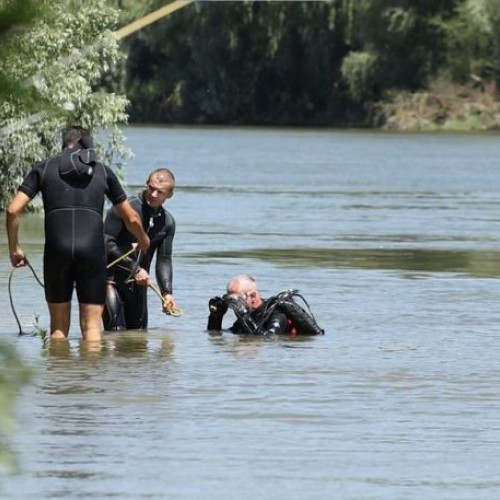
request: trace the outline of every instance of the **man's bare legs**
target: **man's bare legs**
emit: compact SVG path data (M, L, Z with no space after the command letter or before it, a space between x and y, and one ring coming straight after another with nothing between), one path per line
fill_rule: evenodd
M55 340L68 338L68 336L71 318L71 302L66 302L64 303L48 303L48 305L50 316L50 338Z
M83 340L88 341L101 341L101 332L102 316L104 305L94 304L80 304L80 324ZM51 331L50 338L54 340L63 339L68 339L71 317L71 302L64 303L48 303L51 321Z
M83 340L92 342L101 340L102 322L102 316L104 308L104 304L80 304L80 323Z

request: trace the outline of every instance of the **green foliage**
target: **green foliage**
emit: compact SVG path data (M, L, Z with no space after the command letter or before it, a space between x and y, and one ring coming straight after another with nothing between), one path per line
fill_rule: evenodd
M5 37L10 32L17 27L24 24L28 21L33 19L38 12L36 9L36 2L33 0L26 0L23 2L17 2L14 0L3 0L0 4L0 37Z
M399 92L404 95L428 90L434 81L444 78L471 87L477 79L496 100L496 87L500 82L500 0L333 0L324 2L295 1L291 2L198 2L132 36L128 42L129 53L126 86L131 103L131 120L160 122L331 125L363 125L371 122L373 109L382 101ZM163 1L149 2L149 12L162 5ZM122 0L122 3L138 4L135 0Z
M499 53L499 0L333 0L326 2L202 2L190 6L130 38L127 87L132 102L131 118L138 121L267 124L314 124L363 123L368 102L380 100L389 90L397 89L413 91L424 88L449 64L454 66L454 72L463 65L461 51L466 44L478 47L473 61L484 68L488 65L494 74L498 73L498 59L490 56ZM472 30L474 42L458 41L468 18L473 20L467 30ZM159 6L161 2L151 2L149 11ZM478 44L478 33L483 33L484 43Z
M42 326L39 321L39 316L37 315L36 314L35 319L33 324L34 330L33 336L40 338L42 341L42 348L45 349L48 347L49 340L49 336L47 328Z
M465 0L457 9L455 18L447 22L437 19L446 35L448 59L447 69L454 80L461 82L471 82L471 74L500 84L500 0Z
M336 2L246 2L204 2L189 6L170 17L131 37L128 64L128 91L132 101L131 118L136 120L211 123L270 123L295 124L307 121L314 123L330 123L335 117L342 90L330 85L339 75L343 49L341 16L337 16ZM156 1L151 10L159 5Z
M87 0L83 2L51 1L37 3L40 14L16 29L11 29L8 38L2 38L2 72L5 81L11 82L10 86L4 87L0 104L0 209L4 209L17 186L32 164L56 153L61 148L60 129L69 123L78 123L94 132L104 129L111 132L104 137L99 153L112 162L111 166L119 168L130 153L123 145L117 123L125 122L127 118L125 110L127 103L125 97L105 91L102 87L103 75L112 72L123 56L118 47L118 43L111 30L116 24L119 11L110 7L106 0ZM22 88L23 92L9 92L12 87ZM6 6L6 0L0 0L0 8Z
M120 24L124 25L134 21L149 13L151 9L150 9L147 1L143 0L110 0L110 4L115 8L119 10L120 14Z
M371 86L372 84L375 65L377 60L376 56L367 52L352 52L344 58L341 69L342 75L348 86L350 94L353 100L360 101L367 98L372 92Z
M355 12L355 34L350 47L352 51L367 52L376 56L376 67L372 69L371 90L367 97L375 96L378 89L379 96L384 95L384 90L396 88L415 90L425 85L429 79L441 66L446 57L443 51L443 34L432 21L437 14L448 16L457 0L439 1L381 0L362 0L358 5Z
M14 403L19 390L31 379L31 374L29 370L23 362L14 346L1 340L0 345L0 464L5 467L13 467L15 464L15 458L8 444L10 435L14 429L15 416L14 415Z
M9 43L16 30L22 29L28 23L32 22L37 15L43 15L43 9L36 8L36 0L28 0L21 2L2 0L0 3L0 60L5 61L8 55L10 49L12 51ZM0 67L0 96L12 95L31 103L35 98L34 93L21 82L6 74L6 69L3 64Z

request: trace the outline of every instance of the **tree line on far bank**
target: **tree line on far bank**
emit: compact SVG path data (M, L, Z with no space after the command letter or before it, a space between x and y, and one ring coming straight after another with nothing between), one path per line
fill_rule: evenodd
M60 150L60 128L69 123L79 123L92 131L107 130L98 142L100 157L119 172L130 152L124 145L119 124L130 122L321 126L380 126L404 129L464 128L471 129L499 128L500 104L496 93L500 78L500 0L336 0L314 1L196 1L123 40L115 36L117 29L165 4L166 0L86 0L84 10L77 0L26 1L0 0L0 212L4 208L30 166Z
M128 55L124 85L130 104L128 109L131 122L277 125L377 126L391 124L404 129L406 119L418 128L427 122L436 124L469 119L468 113L478 117L477 126L493 127L500 123L496 89L500 81L500 0L331 0L327 1L253 1L196 2L129 38L125 48ZM163 5L165 1L151 0L148 6L150 11ZM128 0L128 7L138 3Z

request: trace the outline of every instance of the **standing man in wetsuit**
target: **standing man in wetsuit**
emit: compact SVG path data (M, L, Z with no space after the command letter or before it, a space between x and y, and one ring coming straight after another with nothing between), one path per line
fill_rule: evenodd
M290 327L286 315L278 310L273 311L268 318L264 319L266 301L260 297L256 281L252 276L245 274L233 277L227 285L227 294L223 297L212 297L209 302L209 314L207 330L221 331L223 317L227 310L229 302L238 319L229 329L232 333L239 334L278 335L289 333Z
M51 339L66 339L69 334L72 292L75 284L80 308L80 323L83 339L89 341L98 341L101 337L101 319L105 301L106 285L106 263L103 230L103 209L105 196L113 203L115 210L133 234L139 249L146 250L149 245L149 239L142 226L139 218L126 199L126 194L113 171L97 160L90 135L80 127L72 126L63 131L63 151L55 157L34 165L22 183L7 210L7 230L11 264L17 268L27 264L26 255L19 245L18 232L22 212L38 192L42 193L45 217L44 282L45 294L50 314L50 324Z
M134 239L117 215L115 210L111 209L106 216L104 226L109 266L106 305L103 317L105 330L145 329L148 323L147 287L152 284L149 273L153 257L156 252L156 278L163 300L163 310L167 313L176 306L173 294L172 279L173 275L172 256L172 249L175 232L175 221L172 215L163 208L163 203L173 195L175 184L174 174L168 168L158 168L149 175L144 191L128 199L139 216L151 242L150 248L146 251L137 250L129 256L125 256L133 247Z

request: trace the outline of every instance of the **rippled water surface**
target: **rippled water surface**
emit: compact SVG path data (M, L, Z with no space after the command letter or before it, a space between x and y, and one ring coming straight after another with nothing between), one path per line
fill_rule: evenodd
M174 286L176 297L185 314L178 319L162 315L158 298L150 293L150 331L106 335L99 352L81 344L75 315L69 344L43 350L39 337L20 336L8 303L7 283L9 275L5 229L1 226L0 293L4 309L0 338L12 342L35 373L17 401L17 427L10 440L20 462L19 472L0 477L1 499L164 499L392 499L479 500L499 498L500 386L499 309L500 243L500 140L498 135L409 135L376 133L288 130L130 127L124 130L135 156L125 175L130 194L139 190L151 168L167 164L175 171L178 188L167 206L176 218ZM207 335L205 329L208 297L222 292L229 277L242 271L255 275L264 296L295 287L306 297L327 334L322 338L269 340ZM43 328L49 324L42 290L27 268L14 272L11 293L25 331L32 331L35 317ZM40 215L25 215L22 224L22 242L35 269L41 274L43 232Z

